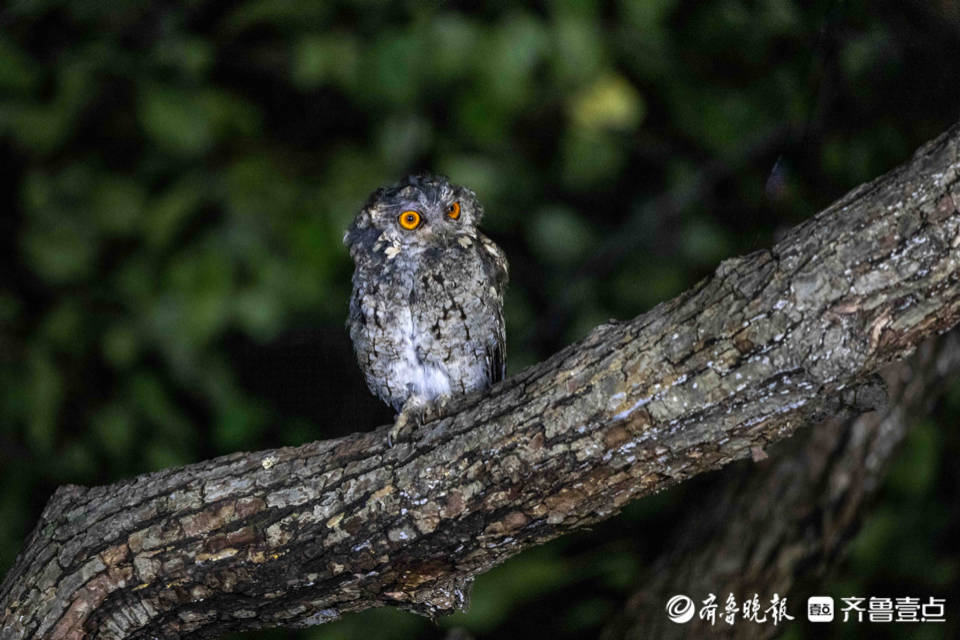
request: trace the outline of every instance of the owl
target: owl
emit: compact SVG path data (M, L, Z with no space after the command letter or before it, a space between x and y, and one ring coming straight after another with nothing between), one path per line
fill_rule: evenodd
M473 190L452 184L445 177L419 173L373 193L346 233L344 241L355 264L347 325L358 363L372 392L399 413L389 436L391 443L417 424L442 414L449 399L486 389L503 378L505 370L505 330L503 312L503 295L508 273L507 259L501 249L477 229L484 211Z

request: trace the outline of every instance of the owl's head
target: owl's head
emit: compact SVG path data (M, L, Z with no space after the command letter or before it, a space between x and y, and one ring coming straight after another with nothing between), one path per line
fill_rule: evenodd
M353 257L359 253L383 253L390 259L399 252L449 245L461 236L476 236L476 227L484 212L473 191L465 187L451 184L446 177L424 173L409 176L390 187L384 187L375 191L355 218L343 239Z

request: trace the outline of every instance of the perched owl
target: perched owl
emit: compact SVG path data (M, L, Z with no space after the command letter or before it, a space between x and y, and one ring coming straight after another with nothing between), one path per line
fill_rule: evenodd
M400 413L389 437L394 441L406 426L436 416L450 398L484 389L503 379L505 368L505 332L502 305L508 263L502 251L476 228L484 211L472 190L451 184L445 177L423 174L410 176L391 187L376 190L356 217L343 239L356 265L347 324L359 365L372 392Z

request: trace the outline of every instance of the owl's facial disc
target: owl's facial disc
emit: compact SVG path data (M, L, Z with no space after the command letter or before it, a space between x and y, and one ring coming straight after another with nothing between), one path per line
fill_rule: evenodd
M419 203L417 208L403 209L396 217L396 224L400 227L402 240L407 244L440 243L445 244L453 241L454 236L463 229L461 214L461 205L459 200L454 200L446 203L442 202Z
M387 220L391 222L392 229L389 234L394 237L401 247L414 251L448 243L446 225L443 220L438 221L434 211L435 207L423 206L423 203L406 203L388 215Z
M407 249L413 254L422 250L464 241L462 235L473 235L484 211L472 191L464 187L451 184L445 177L428 174L414 174L392 186L380 188L373 193L345 236L344 241L350 248L352 256L364 250L378 252L387 247L394 256Z

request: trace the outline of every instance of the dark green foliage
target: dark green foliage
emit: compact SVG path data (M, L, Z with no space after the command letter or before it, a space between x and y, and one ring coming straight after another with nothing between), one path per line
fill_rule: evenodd
M380 425L392 417L364 388L343 329L351 265L340 241L344 228L372 189L422 167L445 173L476 190L487 209L485 227L512 259L507 302L509 373L541 359L609 317L629 318L687 288L727 257L769 245L777 233L906 158L916 146L954 122L960 102L960 26L924 3L652 0L454 3L339 0L158 3L74 1L13 2L0 11L0 151L5 209L0 226L0 574L8 567L47 498L59 483L96 484L236 450L298 443ZM471 613L449 620L489 637L589 637L620 602L680 510L676 495L647 500L593 533L560 541L510 562L479 581ZM955 426L960 404L952 401L913 435L882 502L858 539L842 579L865 595L935 595L957 587L958 567L957 465L937 461L958 454ZM382 609L298 637L436 637L441 630L407 614Z

